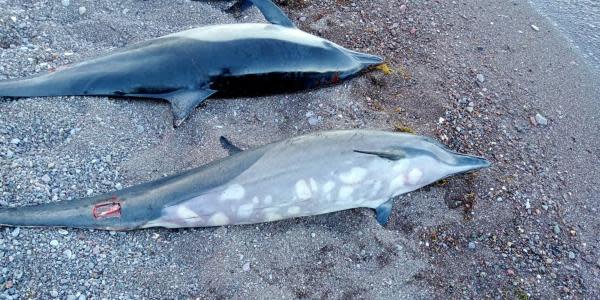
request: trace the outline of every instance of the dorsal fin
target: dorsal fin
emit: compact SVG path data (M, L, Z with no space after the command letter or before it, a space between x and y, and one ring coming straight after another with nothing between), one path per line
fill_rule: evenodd
M382 158L390 160L395 161L402 159L406 157L406 153L404 151L396 149L391 149L393 150L372 151L354 150L354 152L359 153L378 156Z
M232 13L240 13L253 5L257 7L261 12L267 21L273 24L291 28L295 28L295 26L288 16L275 4L269 0L238 0L225 12Z
M228 151L229 155L233 155L243 151L242 149L236 146L227 139L226 137L222 136L219 139L222 146L222 147Z

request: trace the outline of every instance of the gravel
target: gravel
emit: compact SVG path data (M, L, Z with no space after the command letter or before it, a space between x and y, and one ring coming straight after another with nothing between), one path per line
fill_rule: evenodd
M179 230L153 229L122 233L74 229L20 228L0 229L0 297L105 299L188 298L412 299L417 298L599 298L598 268L598 165L598 127L598 79L548 21L533 13L525 2L433 1L292 1L284 8L300 28L355 50L383 55L395 72L388 76L373 71L337 86L299 93L235 99L208 99L180 129L172 129L168 105L164 102L98 97L55 97L0 101L0 206L9 207L71 200L123 188L210 162L227 155L217 141L221 135L249 147L317 130L351 128L409 129L435 138L456 151L484 156L495 164L491 169L474 174L454 177L398 198L387 227L378 226L371 210L361 209L265 224ZM99 55L132 43L201 25L264 21L255 9L236 19L222 12L225 1L113 1L57 2L0 0L0 77L19 78ZM534 23L545 31L526 30ZM84 16L76 9L85 4Z

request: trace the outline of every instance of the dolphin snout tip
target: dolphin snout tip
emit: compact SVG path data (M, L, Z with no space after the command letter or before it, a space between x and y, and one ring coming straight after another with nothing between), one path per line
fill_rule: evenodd
M479 169L488 168L492 166L492 163L486 159L482 157L474 156L463 155L459 155L457 159L458 161L458 165L462 166L463 167L468 171L469 170L475 170Z

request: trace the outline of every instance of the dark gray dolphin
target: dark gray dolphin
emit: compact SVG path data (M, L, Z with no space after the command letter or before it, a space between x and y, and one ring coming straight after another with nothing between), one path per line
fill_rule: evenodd
M455 153L433 140L420 136L398 133L364 130L348 130L317 133L288 139L251 150L242 151L226 141L221 141L230 149L231 156L181 174L102 195L84 199L0 210L0 224L11 226L60 226L114 230L127 230L152 227L178 228L260 223L296 217L322 214L360 207L374 208L378 222L385 225L391 212L392 198L419 188L451 175L490 166L489 162L482 158Z
M246 0L238 2L247 5L252 2L260 9L271 24L255 23L215 25L183 31L133 45L104 56L61 68L49 73L30 78L0 82L0 97L64 96L69 95L94 95L164 99L171 103L175 126L179 125L203 100L218 92L224 95L250 95L299 90L334 84L360 73L363 69L383 63L380 57L348 50L332 42L301 31L269 0Z

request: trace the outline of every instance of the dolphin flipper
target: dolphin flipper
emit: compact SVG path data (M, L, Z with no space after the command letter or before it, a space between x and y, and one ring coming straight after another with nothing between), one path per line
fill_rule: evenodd
M230 156L238 153L243 151L243 150L229 141L226 137L222 136L221 136L219 140L223 148L227 150Z
M217 91L210 89L202 89L200 90L183 90L177 91L167 94L162 95L158 98L166 99L171 103L171 107L174 119L174 126L177 127L181 125L181 124L198 105L207 98L214 94Z
M253 5L257 7L261 12L267 21L273 24L284 26L284 27L295 28L295 26L291 20L285 14L279 7L269 0L236 0L238 1L225 11L230 13L237 12L241 12L247 9Z
M389 200L379 206L375 209L376 213L376 218L379 224L383 226L387 224L392 211L393 199L389 199Z

